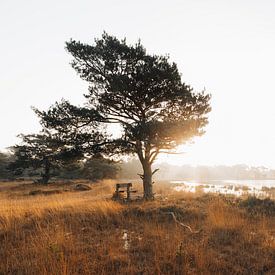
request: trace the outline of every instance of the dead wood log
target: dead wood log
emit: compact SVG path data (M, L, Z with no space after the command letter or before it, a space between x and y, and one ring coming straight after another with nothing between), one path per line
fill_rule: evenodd
M198 230L196 231L192 230L192 229L189 225L183 224L184 223L178 221L174 213L175 212L168 212L167 214L171 215L176 224L177 224L189 230L191 233L196 234L201 232L203 230Z

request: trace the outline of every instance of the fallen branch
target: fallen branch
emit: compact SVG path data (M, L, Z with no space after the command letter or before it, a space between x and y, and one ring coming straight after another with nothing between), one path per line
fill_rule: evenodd
M182 223L178 221L174 213L175 212L169 212L166 214L170 214L175 222L176 223L183 227L188 229L191 233L196 234L201 232L201 230L195 231L191 230L193 229L188 225Z

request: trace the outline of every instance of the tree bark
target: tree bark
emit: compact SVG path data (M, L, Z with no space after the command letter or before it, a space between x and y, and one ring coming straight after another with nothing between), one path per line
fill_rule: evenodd
M44 173L42 175L41 183L44 184L48 184L50 177L50 163L48 159L45 159L44 162Z
M142 163L144 175L143 173L143 185L144 195L144 199L149 200L150 200L154 198L153 189L152 174L152 170L151 165L149 161L144 160L144 162Z

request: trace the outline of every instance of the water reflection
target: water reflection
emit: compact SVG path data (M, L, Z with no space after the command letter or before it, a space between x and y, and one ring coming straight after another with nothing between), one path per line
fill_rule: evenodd
M174 187L174 190L179 191L191 192L216 193L228 195L242 196L247 195L252 195L258 197L271 197L275 196L275 180L265 181L255 181L251 180L245 181L231 180L227 180L221 181L214 180L205 182L187 181L171 181L171 183L178 185Z

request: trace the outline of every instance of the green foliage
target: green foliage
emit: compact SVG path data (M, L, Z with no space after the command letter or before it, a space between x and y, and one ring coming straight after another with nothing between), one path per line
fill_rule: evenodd
M194 136L203 134L203 128L207 123L206 115L210 110L209 102L210 96L203 93L194 93L191 87L183 83L175 63L170 63L168 56L149 55L139 41L135 46L126 45L126 40L120 41L114 37L104 33L101 39L96 40L95 47L72 40L65 45L74 58L72 65L84 80L89 82L89 92L86 96L91 107L97 110L105 123L120 123L123 129L122 137L112 142L117 153L137 153L142 162L147 157L151 164L161 150L170 150L187 141Z
M4 153L0 152L0 178L2 179L6 179L11 178L13 177L12 173L8 170L9 163L13 160L13 156L7 153Z
M94 181L104 179L113 179L117 177L118 169L119 169L117 165L113 162L107 159L101 157L99 158L92 158L86 161L83 168L82 173L83 178L89 179Z
M68 164L63 166L60 172L57 176L58 178L69 179L88 179L94 181L105 179L112 179L116 178L119 170L119 166L114 162L99 156L94 157Z
M67 142L58 135L46 131L40 134L26 135L21 135L22 140L22 144L14 146L12 149L14 153L15 161L9 164L9 169L18 175L22 174L26 169L31 169L30 172L35 176L35 171L39 171L41 176L40 182L46 184L56 169L59 169L63 165L76 159L80 158L82 155L81 151L76 150L74 147L68 145Z
M95 154L99 154L102 150L102 146L105 144L107 135L100 122L102 118L98 112L94 108L79 107L71 105L68 101L63 100L59 103L55 103L48 111L40 111L37 109L33 108L35 112L40 118L40 122L44 129L52 134L59 137L60 140L68 147L73 148L77 152L91 157Z

